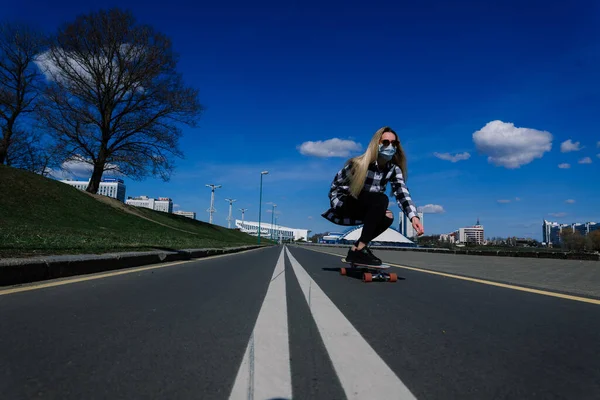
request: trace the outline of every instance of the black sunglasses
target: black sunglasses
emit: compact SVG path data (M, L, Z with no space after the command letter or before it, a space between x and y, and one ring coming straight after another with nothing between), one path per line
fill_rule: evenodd
M394 147L398 146L399 142L398 140L394 140L390 141L390 140L385 139L380 141L386 147L390 145L390 142Z

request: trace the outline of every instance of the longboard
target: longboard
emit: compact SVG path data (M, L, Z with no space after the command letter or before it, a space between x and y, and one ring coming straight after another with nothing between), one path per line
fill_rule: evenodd
M382 264L377 266L350 262L344 257L340 260L344 263L351 265L347 268L343 267L340 268L340 274L346 276L347 276L349 272L355 271L362 272L362 278L363 282L382 281L396 282L398 278L396 273L390 273L383 271L392 267L386 264Z

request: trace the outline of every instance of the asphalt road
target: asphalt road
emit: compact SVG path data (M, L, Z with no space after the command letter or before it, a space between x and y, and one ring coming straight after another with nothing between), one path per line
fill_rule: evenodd
M62 285L49 287L31 286L20 292L0 290L0 393L2 399L226 399L230 398L367 399L600 399L600 305L394 267L401 279L395 283L364 283L359 279L339 275L340 257L300 248L280 246L76 282L64 280Z

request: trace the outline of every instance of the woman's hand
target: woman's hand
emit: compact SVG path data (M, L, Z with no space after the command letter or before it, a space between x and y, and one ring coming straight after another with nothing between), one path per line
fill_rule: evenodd
M414 229L417 233L419 237L420 236L423 235L424 231L424 228L420 221L421 220L417 217L413 217L411 221Z

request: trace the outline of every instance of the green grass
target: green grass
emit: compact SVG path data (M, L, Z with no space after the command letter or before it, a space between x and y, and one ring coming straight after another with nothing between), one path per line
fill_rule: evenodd
M99 200L66 184L25 171L0 165L0 258L66 254L97 254L113 252L165 249L214 248L256 244L257 238L237 231L176 215L123 205L140 216L133 215ZM267 240L261 239L261 244L273 244Z

